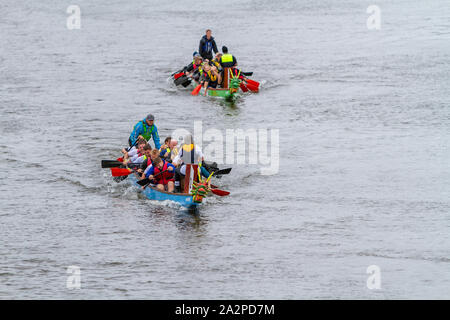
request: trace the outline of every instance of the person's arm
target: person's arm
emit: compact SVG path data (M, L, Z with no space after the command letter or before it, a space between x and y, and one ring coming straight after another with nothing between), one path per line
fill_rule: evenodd
M199 51L198 51L201 56L203 56L203 50L204 42L204 38L201 38L199 45Z
M128 157L134 157L138 152L138 150L137 149L133 147L128 153Z
M175 166L170 163L169 162L167 168L169 173L174 174L175 172L175 168L176 170ZM171 170L169 169L170 167L171 169Z
M173 158L172 163L173 164L176 166L178 165L181 159L180 154L180 152Z
M154 168L152 164L151 166L150 166L146 169L144 173L145 173L146 178L147 178L152 175L154 174Z
M135 143L142 131L142 123L140 122L137 124L136 124L130 136L130 139L133 146Z
M218 51L215 40L213 38L212 42L213 50L216 55L218 52Z
M153 129L152 136L155 144L155 148L159 150L161 147L160 140L157 128L158 127L154 126L154 131Z

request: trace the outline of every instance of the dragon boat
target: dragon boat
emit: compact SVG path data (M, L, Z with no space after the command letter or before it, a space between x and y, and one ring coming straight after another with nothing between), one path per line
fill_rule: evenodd
M169 201L174 202L188 209L195 209L202 204L203 200L211 190L209 187L209 181L212 176L212 173L207 179L203 179L200 174L200 170L197 164L186 164L186 173L185 178L182 179L184 183L182 184L183 192L181 193L166 192L158 189L149 183L144 185L135 171L122 165L119 167L111 167L111 173L117 183L128 177L130 182L135 186L150 200L163 201ZM121 165L122 158L118 158L116 162ZM223 190L218 190L222 194ZM109 167L103 165L102 163L102 167ZM212 190L214 192L218 191L216 190ZM107 162L109 160L103 160Z
M250 91L253 92L258 92L259 88L259 83L248 79L244 81L240 79L240 72L238 75L234 75L230 68L224 68L222 86L218 88L207 88L206 96L213 97L218 97L223 98L227 101L233 101L237 99L240 95L239 88L244 92ZM177 85L181 85L185 87L192 86L190 87L195 88L200 85L198 81L193 80L185 75L180 73L173 75L174 83ZM198 90L194 89L192 93L194 95L205 95L205 88L201 86ZM247 81L252 82L250 85Z

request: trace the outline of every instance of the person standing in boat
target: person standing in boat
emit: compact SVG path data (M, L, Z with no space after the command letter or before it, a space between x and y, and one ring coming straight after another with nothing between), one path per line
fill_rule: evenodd
M129 145L134 146L138 138L141 137L145 139L149 142L152 137L154 141L155 148L159 150L161 146L158 132L157 128L154 124L154 117L152 114L148 114L146 118L139 122L135 125L131 134L129 138Z
M207 29L205 34L201 39L199 45L199 53L203 58L204 59L212 60L213 56L212 52L217 53L218 51L214 37L211 36L211 30Z

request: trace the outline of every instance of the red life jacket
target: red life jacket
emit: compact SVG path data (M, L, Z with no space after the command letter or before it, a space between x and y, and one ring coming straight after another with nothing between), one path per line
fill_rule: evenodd
M160 169L156 166L154 169L154 171L153 176L154 176L157 183L158 184L160 184L167 185L169 181L174 181L174 171L167 171L157 176L156 175L165 170L168 168L168 164L167 162L163 160L163 164L164 162L162 169Z

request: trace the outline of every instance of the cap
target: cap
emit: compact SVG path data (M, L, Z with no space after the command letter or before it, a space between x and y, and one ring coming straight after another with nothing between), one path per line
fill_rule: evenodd
M152 114L148 114L146 118L146 120L151 121L155 120L154 119L154 116Z

